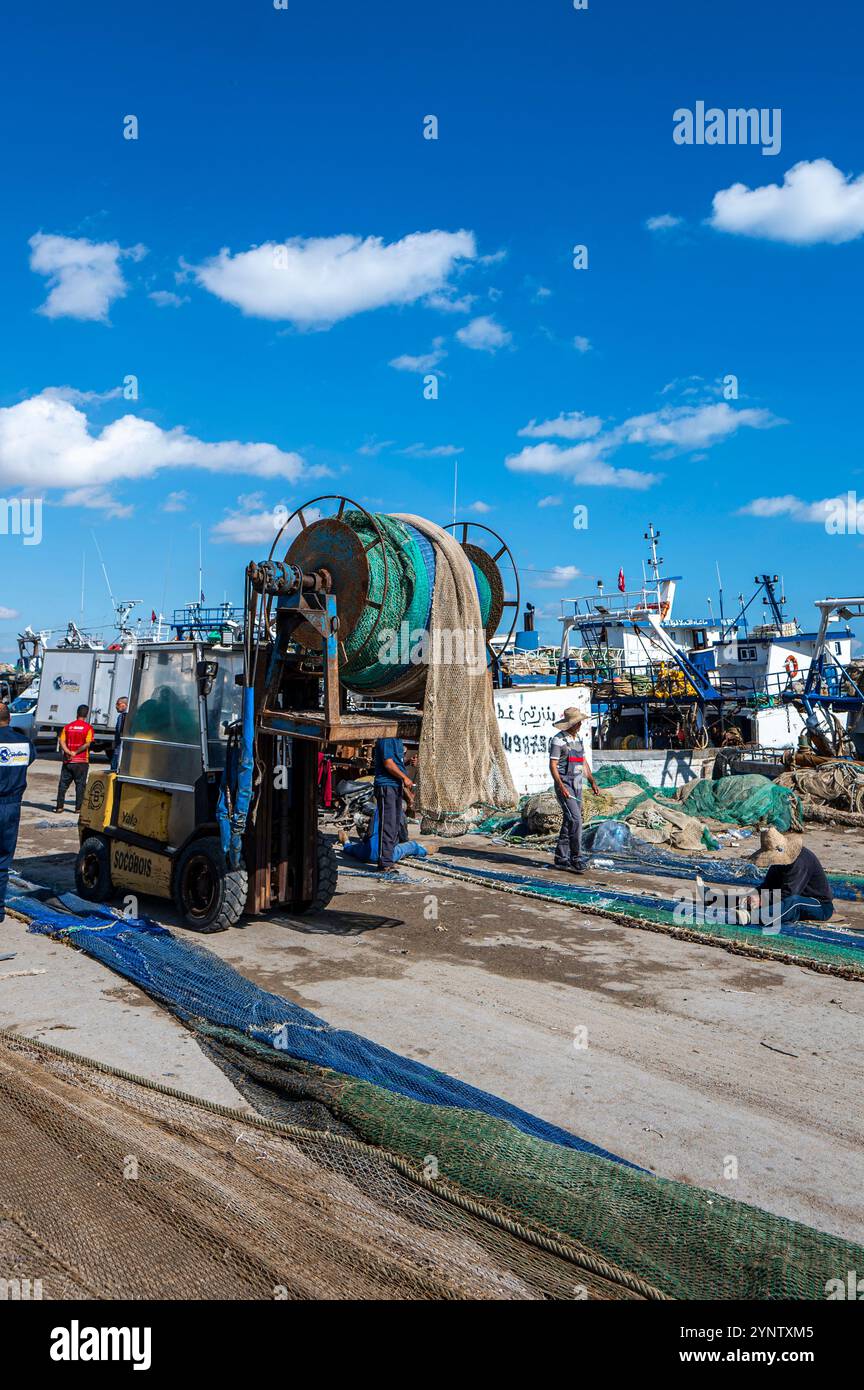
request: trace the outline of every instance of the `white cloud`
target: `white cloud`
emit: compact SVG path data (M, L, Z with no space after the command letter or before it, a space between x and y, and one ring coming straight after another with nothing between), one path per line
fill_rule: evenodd
M92 485L66 491L60 501L60 505L66 507L82 507L100 511L110 519L127 519L133 515L134 509L131 505L121 503L107 488L96 485Z
M696 406L674 406L632 417L614 431L612 435L626 442L646 444L676 452L686 452L709 447L733 435L742 427L765 429L785 423L769 411L755 408L733 409L726 401Z
M793 244L841 243L856 239L864 233L864 175L854 178L845 175L825 158L800 162L788 170L781 185L771 184L751 189L740 182L714 195L711 223L718 230Z
M423 458L450 457L464 453L464 447L456 446L451 444L427 447L422 443L416 443L397 451L400 455Z
M126 295L127 287L119 264L123 257L138 261L147 253L144 247L121 248L117 242L95 243L85 239L39 233L30 238L30 268L49 279L50 293L38 312L49 318L71 317L76 319L108 323L108 310L114 301Z
M122 397L123 389L120 385L104 392L88 391L82 391L69 386L62 387L48 387L43 390L42 395L47 398L65 401L82 406L101 404Z
M691 374L683 378L675 378L664 386L659 394L663 395L672 394L680 396L695 396L712 392L716 393L723 388L718 384L711 386L701 375Z
M583 485L592 486L604 486L640 490L647 489L660 480L661 475L611 466L603 457L604 441L594 440L567 447L546 443L530 446L504 460L509 471L539 475L559 474Z
M767 519L786 517L795 521L824 525L830 516L836 524L839 520L850 533L864 534L864 498L858 500L854 494L840 495L813 502L806 502L792 494L757 498L739 509L738 514Z
M18 611L11 608L0 605L0 620L13 619L17 619L20 615Z
M186 504L189 500L189 493L183 490L169 492L161 508L162 512L171 513L186 511Z
M567 585L580 576L581 572L575 565L558 565L548 572L542 573L534 582L538 588L555 588Z
M205 442L186 432L182 425L168 430L130 413L92 433L86 413L67 400L55 398L49 391L0 410L0 484L27 488L108 489L114 481L148 478L165 468L189 468L221 473L244 473L264 478L298 479L304 472L312 474L299 454L283 451L271 443Z
M216 543L257 544L270 546L290 515L290 510L283 502L267 509L262 492L238 496L236 509L226 509L226 516L211 529L210 538ZM301 522L295 517L282 533L277 557L281 558L287 548L299 532ZM305 512L307 523L318 519L321 514L319 509L314 508Z
M285 320L305 328L323 328L361 312L391 305L408 304L447 288L448 276L463 262L476 258L475 236L466 229L453 233L438 230L414 233L388 245L379 237L359 237L348 234L319 238L293 238L283 244L269 242L234 255L226 249L193 270L199 284L216 296L240 308L245 314L275 320Z
M476 514L481 515L487 514L493 510L492 506L481 500L477 500L469 505L467 510Z
M560 495L546 495L538 501L537 506L541 509L560 506L563 502L563 497Z
M466 347L470 349L493 352L512 343L512 334L506 330L491 316L481 316L474 319L462 328L457 330L456 337Z
M148 297L160 308L169 307L177 308L191 301L188 296L180 296L173 292L162 290L151 291Z
M645 227L651 231L662 231L669 230L681 224L683 220L681 217L666 213L648 218L645 223Z
M393 447L396 441L388 440L379 441L374 437L364 442L357 452L361 455L371 457L375 457L383 451L387 450Z
M598 417L589 417L578 411L559 414L555 419L539 422L533 419L524 427L517 432L520 437L539 438L557 437L569 439L587 439L596 435L602 427L603 421Z
M573 338L573 346L579 353L586 353L591 350L592 346L590 341L586 336L578 335Z
M472 294L466 294L458 296L449 291L432 293L427 296L424 302L427 307L446 313L469 313L476 300L477 296Z
M391 360L389 365L397 370L424 374L432 371L447 355L444 345L444 337L438 337L433 340L431 351L415 356L404 354Z
M696 406L674 406L632 417L603 433L601 419L574 412L543 422L532 421L518 433L523 437L542 439L547 442L528 446L504 461L510 471L540 475L560 475L587 486L605 486L643 490L659 482L663 475L614 466L609 460L625 445L640 444L662 450L665 457L704 450L730 437L743 427L765 429L784 423L768 411L761 409L734 409L724 401ZM548 441L551 437L582 441L566 446Z

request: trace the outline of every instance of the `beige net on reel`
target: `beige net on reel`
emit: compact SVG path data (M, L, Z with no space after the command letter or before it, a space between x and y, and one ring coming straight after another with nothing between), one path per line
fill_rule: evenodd
M416 528L435 546L436 574L430 622L428 661L419 752L419 803L424 834L461 835L491 810L513 808L519 800L501 743L486 655L486 637L470 561L456 538L438 525L415 515L397 513L397 519Z

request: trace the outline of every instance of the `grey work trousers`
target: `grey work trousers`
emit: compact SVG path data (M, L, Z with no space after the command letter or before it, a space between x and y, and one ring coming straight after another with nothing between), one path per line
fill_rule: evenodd
M578 796L565 784L568 795L564 796L556 785L556 797L563 812L562 826L555 850L555 864L560 867L582 867L582 804L581 789Z
M378 868L391 868L394 863L394 852L400 838L403 821L402 791L401 787L384 785L374 787L378 813Z

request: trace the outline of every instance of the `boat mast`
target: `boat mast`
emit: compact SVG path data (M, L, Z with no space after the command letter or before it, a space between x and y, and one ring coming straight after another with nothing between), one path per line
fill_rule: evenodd
M644 534L644 538L649 542L651 554L650 566L655 584L659 586L660 580L660 568L663 563L663 558L658 556L657 550L660 537L660 532L656 531L652 523L649 523L648 529Z

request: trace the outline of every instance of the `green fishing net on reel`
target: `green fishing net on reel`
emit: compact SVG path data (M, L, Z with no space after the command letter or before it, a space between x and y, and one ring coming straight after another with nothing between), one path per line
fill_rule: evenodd
M361 511L348 511L343 518L365 545L369 570L369 599L375 604L383 603L379 619L379 609L368 604L354 630L344 641L346 657L342 672L346 684L361 691L372 691L387 686L404 673L407 665L382 659L388 638L400 638L405 622L410 645L411 635L427 628L431 608L432 590L428 570L419 546L404 524L385 514L373 514L383 539L383 548L369 514Z
M487 629L492 606L492 590L487 576L472 560L471 564L478 596L483 628Z

